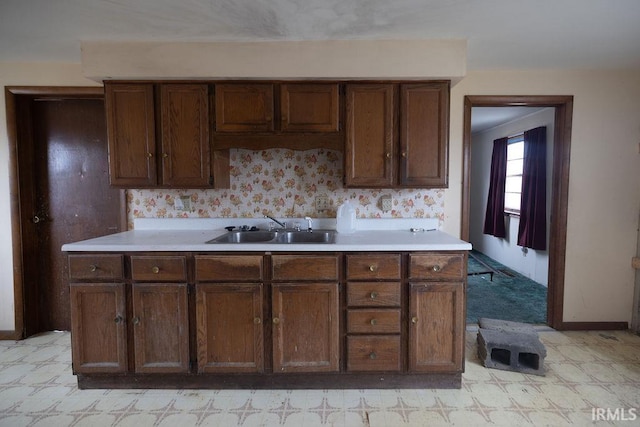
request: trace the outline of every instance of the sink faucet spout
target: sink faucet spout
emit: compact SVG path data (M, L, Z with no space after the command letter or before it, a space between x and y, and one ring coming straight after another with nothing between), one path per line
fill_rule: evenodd
M279 225L284 229L286 229L286 225L283 223L272 217L268 215L265 215L264 218L267 218L271 220Z

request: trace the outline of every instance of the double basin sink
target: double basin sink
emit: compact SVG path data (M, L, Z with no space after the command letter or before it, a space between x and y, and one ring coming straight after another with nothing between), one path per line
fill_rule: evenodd
M234 231L230 231L216 238L205 242L211 244L242 244L240 243L251 244L261 243L270 244L289 244L320 243L329 244L335 242L335 231L331 230L324 230L302 231L295 230L251 231L238 230Z

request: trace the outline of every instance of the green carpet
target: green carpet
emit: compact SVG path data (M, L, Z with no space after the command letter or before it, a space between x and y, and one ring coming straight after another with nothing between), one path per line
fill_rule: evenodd
M536 324L546 324L547 296L547 288L528 278L510 269L481 253L472 250L474 256L498 272L494 272L492 282L488 273L468 276L467 301L467 323L477 323L479 318L483 317ZM468 273L487 271L486 267L469 256Z

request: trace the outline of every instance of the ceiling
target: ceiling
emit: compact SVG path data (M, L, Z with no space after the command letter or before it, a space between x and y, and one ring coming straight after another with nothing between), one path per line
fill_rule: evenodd
M552 107L510 107L473 107L471 115L471 129L472 133L485 131L506 123L516 120L544 109L545 108L554 108Z
M307 0L0 0L0 61L63 61L80 62L80 42L100 40L119 41L237 41L288 40L376 39L464 39L468 40L467 69L582 68L640 68L640 1L632 0Z

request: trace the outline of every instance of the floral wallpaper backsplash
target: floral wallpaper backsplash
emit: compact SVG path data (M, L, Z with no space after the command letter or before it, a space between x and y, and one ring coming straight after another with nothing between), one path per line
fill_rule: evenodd
M127 190L127 205L129 229L133 229L133 218L260 218L267 214L279 218L295 218L309 216L316 218L334 218L338 208L347 197L354 204L359 218L437 218L442 222L444 215L444 191L439 189L343 189L343 153L339 151L320 149L297 151L286 149L273 149L258 151L233 148L230 152L230 170L231 184L229 189L195 189L191 190L173 189ZM326 196L329 203L329 210L316 211L315 199L319 196ZM392 196L392 210L382 212L380 196Z

